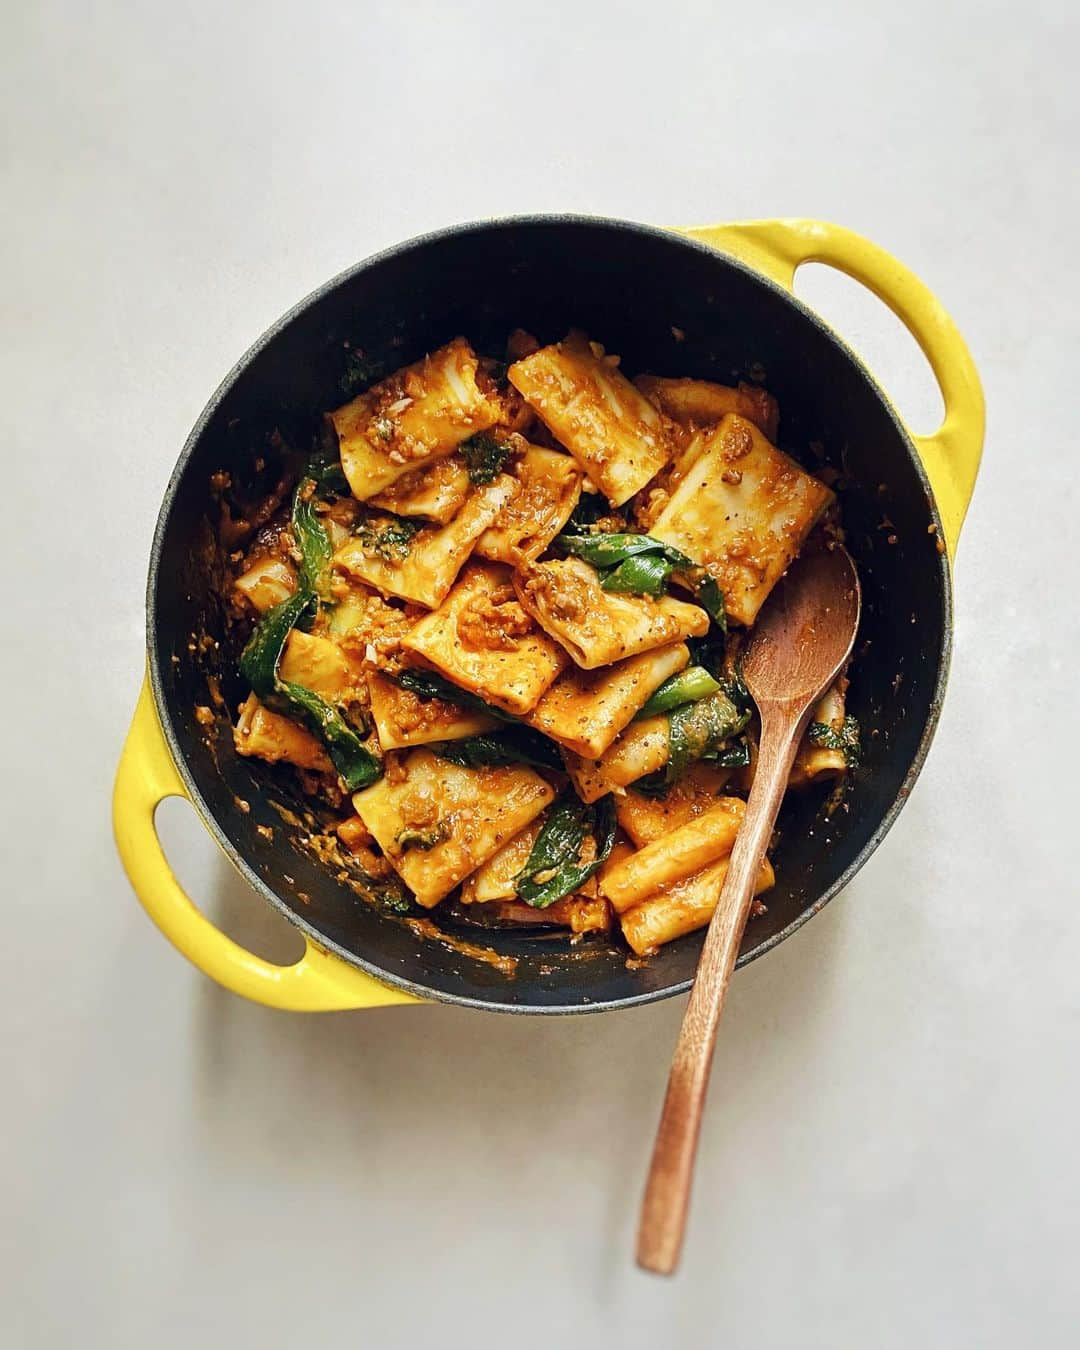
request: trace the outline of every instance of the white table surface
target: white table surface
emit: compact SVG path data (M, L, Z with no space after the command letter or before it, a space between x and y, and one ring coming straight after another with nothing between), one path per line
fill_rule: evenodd
M6 6L2 61L2 418L7 552L4 758L5 954L0 990L0 1343L6 1348L489 1344L495 1346L955 1347L1076 1345L1079 893L1066 853L1076 834L1078 537L1077 22L1064 3L771 6L543 4L203 5L172 3ZM687 1253L677 1283L642 1276L631 1262L636 1209L682 999L622 1015L539 1021L431 1007L302 1018L244 1004L186 966L147 921L126 885L109 834L110 781L142 673L144 569L158 502L186 432L228 366L277 315L328 276L396 239L472 216L566 209L689 223L793 213L835 219L878 239L934 285L969 338L989 396L987 456L957 564L956 651L949 695L929 764L898 825L854 885L810 926L737 978L722 1029ZM287 955L296 944L231 875L184 806L169 805L162 826L179 873L210 911L265 953ZM917 351L874 303L817 276L806 289L865 351L915 422L933 423L934 395Z

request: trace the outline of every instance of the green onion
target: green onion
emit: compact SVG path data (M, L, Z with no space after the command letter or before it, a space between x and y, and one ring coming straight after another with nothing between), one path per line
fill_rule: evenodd
M749 712L740 712L721 689L695 702L675 708L669 715L669 757L666 769L667 778L672 782L679 778L690 764L713 754L729 739L743 730L749 720Z
M470 482L475 485L481 486L492 482L501 470L507 458L511 455L513 447L509 442L500 441L488 432L481 432L466 440L459 448L467 468Z
M256 629L240 658L241 672L257 696L269 707L302 722L325 744L331 760L351 792L368 785L380 777L382 770L381 762L364 744L339 711L314 692L301 685L281 679L278 672L282 653L290 631L314 610L317 600L313 593L301 590L270 611Z
M584 804L571 792L567 792L553 806L533 846L527 863L514 880L518 897L533 908L543 909L579 889L582 884L597 872L613 848L616 831L614 800L609 796L591 805ZM589 834L595 840L595 859L588 863L580 863L582 845Z
M313 478L306 477L300 481L294 494L292 508L292 529L294 538L301 555L300 568L300 590L314 594L324 601L330 600L330 585L332 548L328 534L314 506L317 483Z
M563 771L563 763L554 744L543 735L527 727L509 727L499 735L477 735L434 745L433 750L440 758L465 767L481 767L514 764L526 764L541 768Z
M339 711L316 693L294 682L278 680L278 694L300 718L325 743L330 758L349 791L354 791L373 783L381 776L382 768L380 761L362 742L356 731L349 725Z
M847 767L856 768L861 760L860 731L857 719L850 715L844 717L842 727L838 730L827 724L818 722L810 724L807 735L811 743L821 748L840 751L844 756Z
M601 575L601 585L605 591L637 594L658 597L666 593L674 565L657 555L640 554L631 557Z
M700 666L692 666L666 679L654 692L637 716L645 717L671 711L684 704L695 702L720 689L720 685L707 670Z
M436 672L406 669L394 674L388 674L388 678L400 687L407 690L423 701L438 700L467 709L487 714L501 721L516 723L517 719L474 694L459 688Z
M648 535L625 533L562 534L552 542L552 550L559 556L578 556L591 565L601 574L601 584L605 590L654 596L665 595L672 577L688 588L721 631L726 630L726 613L722 593L714 578L684 553Z
M613 567L634 556L650 554L656 554L675 564L692 565L691 560L680 552L645 534L625 533L603 533L576 535L564 533L553 540L552 549L561 555L571 555L578 556L600 570Z
M726 609L723 594L716 580L702 568L695 567L681 577L691 589L697 602L707 613L721 631L726 631L727 627Z

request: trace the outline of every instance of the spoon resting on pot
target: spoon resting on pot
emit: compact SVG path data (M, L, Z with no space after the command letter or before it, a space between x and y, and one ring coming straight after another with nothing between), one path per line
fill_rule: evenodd
M758 618L743 660L742 676L761 716L761 733L755 774L744 818L709 927L675 1051L642 1206L637 1245L637 1264L656 1273L671 1274L678 1263L687 1215L699 1132L720 1015L747 921L754 888L799 745L815 704L841 671L850 654L859 622L860 588L854 565L845 549L836 546L798 558L773 591Z

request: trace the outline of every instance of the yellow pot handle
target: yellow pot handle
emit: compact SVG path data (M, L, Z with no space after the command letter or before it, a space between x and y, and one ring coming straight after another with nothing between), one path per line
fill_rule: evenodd
M888 306L906 326L926 356L942 392L946 416L937 432L928 436L912 436L935 495L944 528L946 546L952 559L975 482L981 457L985 426L985 406L981 385L967 346L951 318L930 290L910 270L876 244L846 228L819 221L793 218L679 229L683 233L737 258L792 292L795 272L800 265L812 261L824 262L863 284Z
M166 796L189 797L172 759L157 717L148 678L144 684L118 768L113 800L113 827L123 866L141 903L162 932L185 957L219 984L241 996L278 1009L307 1012L366 1008L417 1001L411 995L392 989L307 940L304 956L293 966L279 966L255 956L229 938L202 915L182 889L163 852L154 824L155 809Z

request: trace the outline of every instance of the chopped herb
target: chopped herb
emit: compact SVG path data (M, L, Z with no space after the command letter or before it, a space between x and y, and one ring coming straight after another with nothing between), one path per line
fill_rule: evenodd
M290 631L314 612L316 601L312 594L298 591L270 610L255 629L240 658L240 671L259 699L264 701L272 697L276 691L278 682L277 672L282 652Z
M401 915L411 913L415 907L413 901L403 888L399 886L392 888L386 888L374 893L371 898L373 902L379 910L385 913Z
M344 372L339 382L339 386L343 394L350 399L365 391L372 384L382 377L385 372L385 363L368 358L362 349L349 349L346 351Z
M369 785L382 775L381 762L363 743L338 710L312 691L296 683L282 680L279 674L281 655L290 631L313 612L317 604L317 597L310 591L300 590L269 612L256 629L240 657L241 672L256 694L267 706L305 724L325 745L331 760L350 791Z
M582 803L573 792L567 792L553 806L534 844L525 866L515 879L518 898L535 908L543 909L575 891L598 870L611 851L615 840L616 820L613 799L609 796L591 805ZM590 835L595 843L595 858L586 864L580 861L584 842Z
M726 609L723 594L716 580L704 568L695 567L685 574L685 579L693 593L696 601L707 613L721 631L726 631L727 627Z
M355 729L351 727L339 711L317 694L301 685L278 679L278 694L287 704L290 710L301 714L300 718L324 743L334 765L344 780L348 790L353 791L371 784L381 776L382 768L380 761L362 742Z
M855 717L849 715L844 717L842 725L839 730L825 723L815 722L809 726L807 736L811 743L820 748L839 751L844 755L846 765L851 768L857 767L861 757L860 735L859 724Z
M429 851L448 837L449 831L445 821L440 821L436 826L426 830L407 828L397 835L395 842L401 853L415 847L423 851Z
M385 562L392 565L402 562L409 554L414 537L422 528L421 522L406 518L392 517L378 525L368 520L360 524L355 532L365 550L374 553Z
M670 711L684 704L694 702L720 689L720 685L704 667L693 665L668 678L655 690L638 715L644 717Z
M536 767L562 771L564 766L556 748L550 740L529 728L523 726L510 728L498 735L476 735L434 746L435 753L441 758L462 766L474 768L512 764L528 764Z
M314 480L317 486L318 495L322 497L347 497L352 494L342 466L335 437L333 445L327 442L320 446L308 459L305 471L306 476Z
M560 556L572 555L580 557L598 570L604 590L658 596L666 593L672 576L688 588L713 621L722 631L726 629L726 614L722 593L714 578L680 551L646 534L622 533L563 534L553 541L552 550Z
M300 481L294 494L292 506L292 533L301 555L300 568L300 589L314 594L324 601L330 600L330 579L332 548L328 534L314 507L316 486L316 481L308 476Z
M665 800L673 789L674 783L668 779L666 770L662 768L639 779L632 784L630 790L652 800Z
M459 448L467 467L470 482L479 486L491 483L501 470L507 458L511 455L513 448L510 442L499 440L489 433L481 432L464 442Z
M387 674L389 678L400 687L407 690L423 701L438 700L471 710L485 713L501 721L516 722L515 718L487 702L481 697L459 688L437 673L425 670L405 669L395 674Z
M747 767L751 761L750 746L745 736L733 741L708 756L708 762L714 763L720 767L733 768Z

